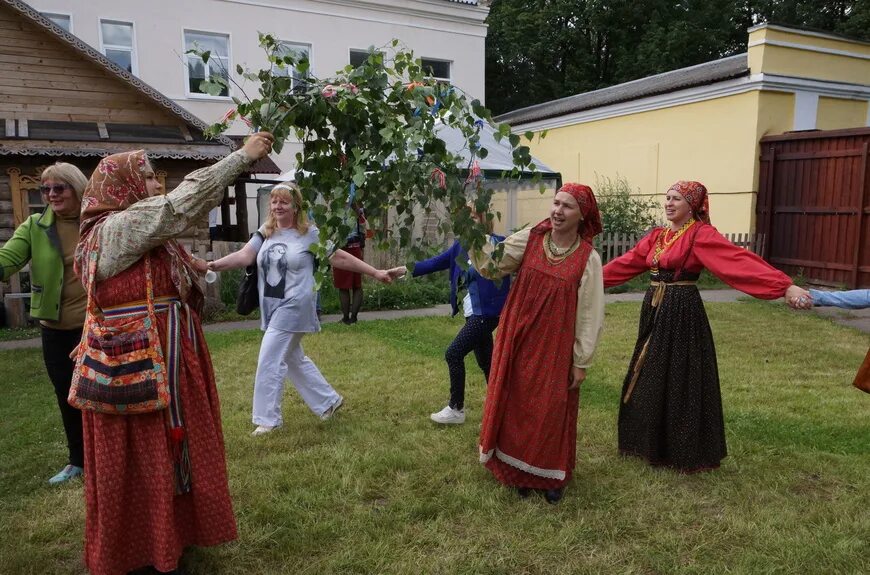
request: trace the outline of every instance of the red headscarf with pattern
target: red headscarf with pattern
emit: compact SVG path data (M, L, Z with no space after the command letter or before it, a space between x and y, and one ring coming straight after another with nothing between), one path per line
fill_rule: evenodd
M113 214L124 210L133 204L148 197L145 175L148 163L144 149L111 155L101 160L88 183L82 198L80 237L75 256L76 268L85 285L93 278L87 278L87 253L97 249L97 233L104 221ZM201 294L192 292L200 289L195 279L197 275L189 255L175 240L170 240L162 244L171 257L171 279L178 291L182 301L187 301L192 294L197 299L201 299Z
M565 183L557 192L564 192L570 194L577 202L579 206L583 217L582 222L582 238L591 244L594 237L603 231L601 217L593 191L590 187L582 184L574 183Z
M578 227L581 231L581 238L591 244L595 236L602 232L602 222L596 199L591 188L585 185L576 183L566 183L555 192L566 192L576 200L581 211L582 219ZM552 229L552 224L549 218L534 226L533 230L543 233Z
M673 191L679 193L687 202L691 207L694 218L703 222L710 225L708 194L706 187L698 181L678 181L669 188L668 192Z

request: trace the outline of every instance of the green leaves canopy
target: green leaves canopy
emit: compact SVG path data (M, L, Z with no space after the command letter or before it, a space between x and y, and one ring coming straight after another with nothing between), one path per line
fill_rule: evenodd
M420 61L394 41L384 50L373 50L359 67L348 66L326 81L309 77L299 80L301 72L308 69L307 62L282 53L277 39L260 33L260 42L270 66L255 72L236 70L243 78L259 82L257 97L245 100L235 98L236 110L210 129L211 135L225 131L236 113L257 128L271 132L276 136L275 151L280 151L285 141L293 136L302 143L302 151L296 154L296 180L321 235L322 245L331 239L340 246L356 224L349 202L354 201L375 218L390 211L397 215L394 231L377 226L374 238L380 248L407 248L412 259L423 256L422 244L412 242L415 217L439 204L452 215L449 227L469 250L485 243L485 226L471 217L467 204L471 202L480 213L488 212L491 193L486 189L474 163L488 152L480 144L479 134L485 123L495 127L498 139L505 138L513 151L514 168L503 177L514 177L534 171L528 147L523 146L507 125L494 126L489 110L453 86L426 77ZM440 123L461 131L471 160L465 160L436 136L436 126ZM222 86L228 82L222 75L214 75L203 84ZM290 68L296 69L296 79L286 72Z

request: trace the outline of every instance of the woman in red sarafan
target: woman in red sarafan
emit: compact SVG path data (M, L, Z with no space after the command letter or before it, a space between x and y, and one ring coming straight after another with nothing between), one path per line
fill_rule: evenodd
M601 222L595 198L590 188L580 184L565 184L555 193L548 220L509 236L503 243L504 253L493 272L491 259L482 252L471 253L471 259L481 275L494 279L517 271L500 320L488 384L479 446L481 460L501 483L518 488L521 496L526 497L532 489L544 490L547 502L556 503L561 499L564 487L570 481L575 463L579 386L585 378L603 326L604 300L600 257L592 246L592 238L601 231Z
M216 164L190 173L179 187L165 195L143 150L123 153L103 158L88 185L82 202L81 237L76 254L76 268L86 288L94 281L97 306L105 313L146 300L145 256L149 256L155 300L170 301L180 309L178 396L172 395L183 417L183 426L170 426L169 410L132 415L115 415L83 410L86 515L84 560L93 575L121 575L149 565L159 572L174 572L185 547L192 545L215 545L235 539L237 535L227 480L219 401L211 362L199 319L203 296L197 274L205 272L205 263L191 258L175 239L220 203L227 185L271 150L272 136L266 133L253 135L242 148ZM169 311L157 314L161 342L166 354ZM95 277L88 277L89 257L98 253Z
M708 320L696 283L703 267L734 288L761 299L774 299L785 296L789 303L808 293L793 284L790 278L754 254L731 243L710 224L707 189L696 181L678 181L666 192L665 213L670 225L650 232L630 251L604 266L604 287L619 285L648 270L651 275L651 283L641 309L639 335L622 390L618 423L619 449L623 454L640 456L654 465L668 466L687 473L717 468L727 453L716 354Z

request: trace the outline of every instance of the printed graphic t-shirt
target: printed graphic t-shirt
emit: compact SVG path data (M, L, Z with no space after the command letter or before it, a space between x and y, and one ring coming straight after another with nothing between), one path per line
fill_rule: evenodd
M269 327L290 332L318 332L320 328L316 313L316 293L314 289L314 255L309 251L311 245L318 243L318 229L312 225L306 234L302 235L295 229L276 229L269 238L263 240L256 234L248 243L257 253L257 268L261 315L261 328L264 332Z

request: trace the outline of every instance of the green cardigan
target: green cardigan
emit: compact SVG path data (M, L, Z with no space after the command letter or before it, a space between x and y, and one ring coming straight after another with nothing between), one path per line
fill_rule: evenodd
M58 321L60 313L60 301L63 284L64 267L60 239L55 224L55 215L49 206L41 213L31 215L16 229L12 237L0 249L0 280L5 281L31 261L30 274L31 292L30 315L36 319Z

